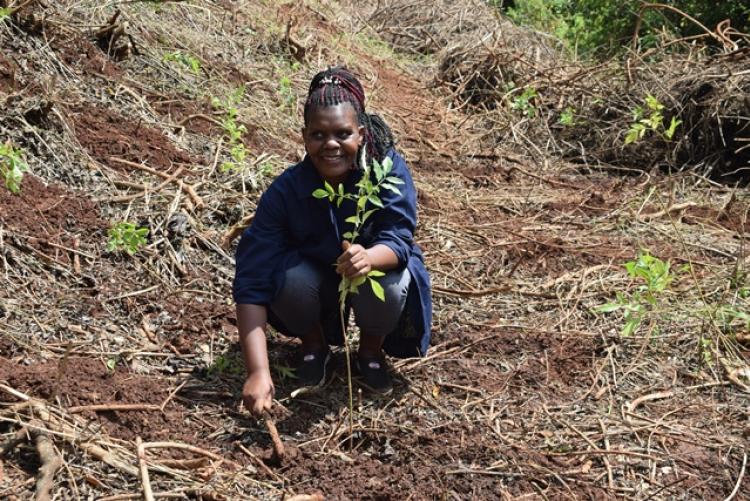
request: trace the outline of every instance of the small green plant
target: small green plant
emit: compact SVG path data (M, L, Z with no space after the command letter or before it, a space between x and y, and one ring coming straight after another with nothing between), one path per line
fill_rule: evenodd
M22 150L13 148L14 147L8 142L0 146L0 176L3 178L6 188L15 194L20 193L22 179L25 172L29 170L27 164L23 161L22 154Z
M188 54L185 54L179 51L174 51L163 55L163 62L172 62L177 63L186 67L194 74L196 75L200 74L201 64L199 60L193 56Z
M210 367L208 367L207 372L209 376L220 375L238 375L244 373L244 366L239 357L235 354L227 354L218 356Z
M117 364L117 359L115 358L108 358L105 363L105 366L109 372L114 372L116 368Z
M212 104L214 108L219 109L225 112L225 116L222 120L221 125L228 143L232 160L223 162L220 168L222 172L240 169L243 165L248 153L246 147L242 141L242 137L247 131L245 126L237 123L237 119L239 112L237 107L243 97L245 90L244 86L240 86L223 101L216 98L212 98Z
M566 107L561 113L558 122L562 125L568 127L575 125L575 109L571 107Z
M282 107L290 107L294 104L296 97L292 85L292 79L288 76L282 76L279 81L279 92L281 96L282 100Z
M615 311L622 310L623 314L624 325L621 331L621 336L628 336L634 333L651 312L656 309L659 296L666 290L675 277L671 272L669 262L650 255L648 251L641 251L635 261L630 261L624 264L630 278L643 282L631 294L617 291L615 301L599 306L594 310L603 313L610 313Z
M284 381L291 379L296 379L297 377L293 368L283 365L278 364L274 364L273 368L276 373L281 380Z
M0 23L4 22L4 21L12 15L13 11L14 10L8 7L0 7Z
M149 232L148 228L137 227L135 224L127 222L121 222L109 229L108 234L109 238L107 248L108 251L115 251L124 250L127 254L132 256L142 247L147 243L146 238Z
M353 225L352 230L344 233L342 237L350 243L355 243L366 221L378 210L384 208L383 203L379 196L381 189L386 189L398 195L402 195L397 186L404 183L399 177L389 175L393 166L391 157L386 157L381 164L374 159L371 166L367 164L365 156L365 148L361 148L360 165L362 169L362 176L356 184L357 193L346 193L342 182L336 190L329 182L324 181L324 188L315 190L312 195L318 199L325 199L339 207L346 199L355 203L355 214L349 217L344 221ZM350 354L350 343L345 322L345 314L347 295L358 293L361 285L368 281L373 292L381 301L385 301L384 289L376 279L385 274L378 270L372 270L366 275L352 279L342 276L338 286L340 319L346 354L348 388L349 394L350 438L353 430L353 391ZM374 183L371 175L374 171L375 177Z
M533 102L538 96L536 89L532 87L526 87L520 95L516 97L512 100L511 109L521 111L523 115L532 118L536 115L536 108Z
M661 133L664 138L668 140L672 139L678 126L683 122L675 116L672 117L669 127L664 127L664 118L663 114L664 106L658 99L650 94L648 94L645 99L646 108L638 105L633 111L633 122L625 137L625 145L633 143L643 139L648 132Z

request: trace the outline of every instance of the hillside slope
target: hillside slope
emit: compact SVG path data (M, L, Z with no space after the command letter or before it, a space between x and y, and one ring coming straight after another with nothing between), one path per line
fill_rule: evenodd
M434 86L435 56L418 57L394 51L351 2L108 2L86 0L51 3L32 2L0 23L0 141L20 151L29 167L17 195L0 185L0 442L0 498L31 499L45 436L62 462L50 486L56 499L139 499L147 484L158 496L193 499L265 499L320 492L326 499L715 498L744 492L748 413L747 328L749 278L746 273L747 190L719 185L691 172L673 176L639 172L626 176L496 146L489 149L477 131L492 127L479 115L467 115ZM242 376L230 290L237 231L251 218L259 196L275 174L301 158L300 114L308 80L319 68L343 62L364 79L371 109L382 113L393 127L419 187L419 244L423 247L434 284L434 344L426 359L393 361L398 385L390 397L356 396L354 433L350 435L343 355L337 352L338 372L323 392L291 398L295 342L273 335L270 345L277 395L276 423L291 456L283 465L271 465L267 429L240 409ZM623 265L644 249L671 265L670 282L645 291L642 275L629 276ZM109 249L109 229L127 221L149 230L147 244L133 255ZM628 305L640 319L631 336L620 336ZM138 472L137 441L145 442L149 483ZM620 294L624 307L609 313L594 311ZM476 15L482 4L466 1L465 7Z

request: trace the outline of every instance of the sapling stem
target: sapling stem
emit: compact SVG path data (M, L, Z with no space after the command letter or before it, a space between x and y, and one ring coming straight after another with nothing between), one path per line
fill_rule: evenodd
M393 164L390 158L386 157L381 165L377 160L373 160L372 165L368 165L366 159L366 149L363 145L360 151L359 162L363 177L356 183L357 193L346 193L342 182L335 188L328 182L324 181L324 189L316 189L313 193L314 198L325 199L340 206L344 200L349 200L355 203L355 213L344 221L353 225L353 229L343 234L342 247L346 252L357 239L366 221L379 209L385 207L378 195L382 187L399 195L402 195L396 185L403 184L403 180L395 176L389 176ZM347 376L349 399L349 409L350 447L353 447L353 418L354 414L350 340L348 336L345 318L346 300L349 293L358 293L358 287L368 281L373 292L381 301L385 301L384 289L375 279L384 275L382 271L372 270L366 275L351 279L343 275L338 286L340 319L346 357ZM375 174L375 183L371 179L371 167Z
M348 397L349 419L349 445L351 450L353 447L353 386L351 362L351 355L350 342L345 320L345 313L346 295L344 299L339 301L339 307L342 335L344 339L344 343L346 362L347 375ZM351 247L351 242L344 241L342 245L345 252ZM342 283L348 279L342 275Z

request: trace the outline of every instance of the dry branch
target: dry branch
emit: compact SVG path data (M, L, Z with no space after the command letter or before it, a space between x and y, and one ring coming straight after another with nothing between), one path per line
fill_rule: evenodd
M35 431L36 438L35 441L37 451L41 462L36 487L35 501L47 501L51 500L51 491L54 484L54 478L57 471L63 464L62 459L56 451L54 446L48 435L40 431ZM41 427L41 423L37 423L37 426Z
M115 157L109 157L109 160L141 170L174 182L175 180L171 179L171 175L151 168L145 165ZM197 208L204 208L205 204L201 198L195 192L193 187L180 180L178 184L183 191L189 196Z
M264 418L265 425L271 438L273 447L273 460L279 464L283 461L285 454L284 445L280 437L273 418L268 413Z

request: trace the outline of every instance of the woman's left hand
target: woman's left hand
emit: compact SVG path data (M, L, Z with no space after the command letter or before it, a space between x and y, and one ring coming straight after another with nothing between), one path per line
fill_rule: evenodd
M345 241L342 245L344 251L337 259L336 272L348 278L354 278L367 275L372 269L372 264L370 256L365 248L358 244L351 245L350 243Z

